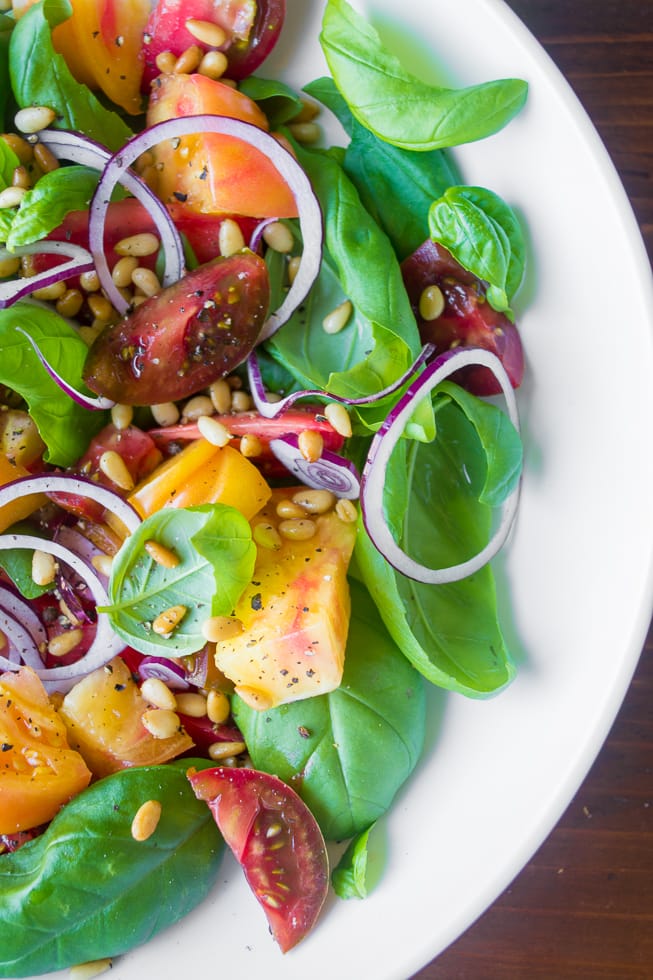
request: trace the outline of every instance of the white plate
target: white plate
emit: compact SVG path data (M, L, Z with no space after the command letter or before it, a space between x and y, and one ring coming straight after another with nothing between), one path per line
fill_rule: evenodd
M455 939L504 889L552 829L581 782L609 730L635 666L650 617L653 588L653 456L649 445L653 414L653 300L649 267L630 207L601 142L565 81L517 18L500 0L378 0L357 3L404 50L413 47L413 66L428 73L431 52L456 85L510 75L530 81L529 106L501 134L457 152L466 180L493 188L528 217L532 254L529 281L517 303L529 371L520 399L527 448L523 498L517 530L508 553L498 567L508 632L522 667L512 688L487 703L434 696L429 749L383 825L388 860L381 881L367 901L331 902L313 936L283 957L269 936L263 916L230 857L225 859L214 896L192 915L144 947L115 961L112 980L175 979L192 969L208 969L212 975L271 980L406 979ZM322 0L288 0L286 36L264 73L282 72L289 82L299 84L325 72L317 41Z

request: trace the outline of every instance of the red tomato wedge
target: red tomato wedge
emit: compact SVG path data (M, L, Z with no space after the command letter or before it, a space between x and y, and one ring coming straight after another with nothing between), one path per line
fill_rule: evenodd
M328 854L320 829L309 809L293 790L276 777L256 770L217 767L199 772L189 770L188 776L197 799L206 801L226 842L243 868L247 881L266 914L273 935L283 953L293 948L314 926L327 895L329 880Z

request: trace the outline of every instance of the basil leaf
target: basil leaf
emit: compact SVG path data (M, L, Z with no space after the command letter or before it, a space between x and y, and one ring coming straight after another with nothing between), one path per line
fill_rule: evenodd
M0 190L11 185L14 172L20 163L19 159L15 153L6 142L4 139L0 138Z
M224 844L208 807L196 799L185 775L190 759L179 765L129 768L101 780L78 795L61 810L43 834L12 853L0 855L0 929L3 939L0 950L0 977L34 976L104 957L116 956L144 942L188 913L203 900L215 882ZM131 834L131 822L139 807L150 799L162 803L161 818L153 835L145 841L136 841ZM192 760L198 768L208 763Z
M230 615L253 572L256 553L249 523L235 508L219 504L208 504L189 508L166 508L148 517L124 543L114 559L109 585L109 605L102 610L109 614L113 628L123 639L141 653L175 657L189 655L205 646L202 623L212 615ZM164 611L178 605L186 607L185 616L169 637L161 636L152 630L152 622ZM175 568L167 568L153 560L143 546L151 538L174 552L180 559Z
M375 29L344 0L327 0L320 39L327 63L336 84L357 120L381 139L406 149L422 151L447 147L482 139L500 130L523 106L527 93L527 83L518 79L501 79L461 89L450 89L425 83L404 69L398 59L385 49Z
M3 129L7 129L8 104L11 98L11 91L9 81L9 44L12 31L14 27L15 21L4 13L0 13L0 121Z
M371 826L353 838L331 875L332 886L335 892L341 899L357 898L366 898L368 893L367 876L369 835L374 826Z
M304 90L332 111L351 138L344 155L343 168L356 187L366 209L388 236L400 260L411 254L425 241L429 234L428 213L432 202L441 196L448 187L460 182L459 175L449 155L443 149L414 153L380 140L356 120L330 78L321 78L307 85Z
M523 278L525 259L525 242L520 224L513 210L495 193L482 187L466 186L455 186L446 190L441 198L433 202L429 212L429 225L430 237L447 248L464 268L488 283L487 299L496 310L512 315L509 305Z
M45 237L54 229L58 227L69 212L79 210L87 210L98 181L98 172L82 165L71 165L58 168L42 176L33 188L26 193L13 220L10 234L7 239L7 247L11 249L38 241Z
M295 787L314 814L327 840L347 839L365 829L388 809L396 793L411 773L421 753L424 738L425 694L421 679L390 638L366 589L358 581L350 580L352 612L341 687L331 693L279 706L264 712L253 710L235 696L233 702L234 717L246 741L254 767L275 774Z
M296 92L286 84L278 80L264 79L257 76L250 76L239 82L239 91L257 103L265 114L273 130L293 119L303 108L302 100Z
M13 92L20 107L43 105L51 107L58 114L53 127L83 133L111 150L118 150L134 134L118 114L104 108L88 88L73 77L63 57L54 50L50 31L72 15L71 0L43 0L28 9L16 24L11 37L9 51L9 68Z
M43 308L26 301L19 301L10 307L0 310L0 347L2 354L0 361L0 382L20 394L28 404L29 410L47 447L46 461L64 467L72 465L83 455L92 437L106 421L106 413L89 411L79 406L60 388L43 367L31 343L17 328L21 329L36 341L48 363L76 389L85 390L82 379L82 370L89 349L72 326L52 310Z
M35 599L53 590L53 583L40 586L34 581L32 572L33 550L22 548L4 550L0 552L0 566L21 594L28 599ZM6 530L6 534L18 534L23 533L42 537L44 533L40 527L28 522L19 522Z

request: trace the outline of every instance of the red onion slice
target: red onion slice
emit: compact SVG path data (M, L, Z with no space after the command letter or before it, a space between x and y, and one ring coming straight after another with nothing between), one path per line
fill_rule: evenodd
M53 284L94 268L94 258L88 250L71 242L66 242L43 240L43 241L18 247L11 251L4 248L0 248L0 259L4 259L44 253L68 256L70 260L50 269L44 270L31 277L12 279L0 283L0 308L8 307L21 298L30 294L36 290Z
M47 634L44 626L40 619L26 600L11 588L4 586L0 586L0 608L10 616L19 620L25 629L27 629L34 642L38 646L47 642Z
M46 359L35 339L20 327L16 326L16 331L24 335L30 343L38 357L40 362L46 371L59 387L74 401L79 405L90 410L109 410L116 404L113 400L99 396L84 395L67 382Z
M288 434L270 441L270 449L283 465L304 484L315 489L327 489L340 498L357 499L360 492L360 483L358 471L352 462L326 448L318 460L310 461L304 458L299 449L299 440L295 434Z
M145 656L138 666L138 674L142 680L153 678L162 680L169 688L179 690L188 690L190 685L186 678L186 672L182 666L170 658Z
M0 627L5 638L8 648L5 654L0 657L0 668L4 665L5 669L18 669L21 665L29 666L35 670L43 669L43 662L38 649L28 629L0 608ZM7 667L8 663L14 667Z
M396 542L383 516L383 495L387 468L391 455L418 403L430 394L435 387L460 368L472 365L480 365L489 368L501 386L510 420L519 432L519 418L514 390L501 361L491 352L478 348L459 348L441 355L412 383L373 438L361 478L361 503L363 519L368 535L382 556L397 570L409 578L428 584L444 584L468 577L489 562L503 546L514 522L519 496L519 483L504 503L500 523L489 542L478 554L466 561L446 568L432 569L410 558Z
M269 338L281 327L305 298L318 275L322 254L323 227L321 209L307 176L290 152L269 134L250 123L220 115L203 114L172 119L160 122L132 138L106 164L91 204L91 216L89 228L93 230L93 241L100 239L109 202L114 188L134 161L152 147L167 140L200 133L210 133L228 136L242 140L261 152L267 157L288 185L296 201L304 247L298 272L280 307L269 316L263 327L259 341ZM115 290L105 260L104 265L98 264L96 255L96 265L101 282L111 299ZM95 253L93 242L90 249Z

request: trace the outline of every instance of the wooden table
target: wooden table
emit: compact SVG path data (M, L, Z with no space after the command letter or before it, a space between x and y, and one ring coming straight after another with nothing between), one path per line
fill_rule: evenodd
M420 980L649 980L653 977L653 626L629 692L599 757L557 827L523 871L488 911L456 942L416 976ZM649 254L653 258L653 0L507 0L511 6L545 47L578 94L604 141L619 172L638 219Z

